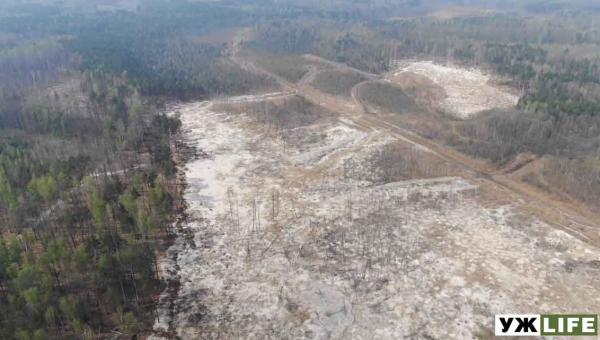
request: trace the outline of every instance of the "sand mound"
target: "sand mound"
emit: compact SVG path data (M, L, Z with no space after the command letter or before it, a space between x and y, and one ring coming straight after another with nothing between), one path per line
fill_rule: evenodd
M399 70L393 75L398 76L404 73L410 73L426 77L438 85L444 88L446 96L442 103L442 107L449 113L461 118L466 118L478 112L494 108L506 108L516 105L519 97L503 91L489 84L490 76L485 74L478 70L474 69L469 69L452 66L445 66L426 61L407 61L397 63Z

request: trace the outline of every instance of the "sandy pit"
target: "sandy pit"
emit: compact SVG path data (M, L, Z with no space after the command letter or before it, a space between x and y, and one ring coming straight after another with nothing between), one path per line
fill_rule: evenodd
M293 131L277 131L254 124L250 116L212 111L210 102L175 105L170 111L181 116L186 141L206 156L190 161L184 169L189 186L186 191L189 218L187 226L194 234L195 247L185 246L180 239L168 252L179 255L174 262L169 255L161 265L181 280L181 287L175 300L162 296L155 330L171 330L182 339L463 339L489 338L495 314L522 313L598 313L600 300L600 251L507 205L486 208L479 202L482 188L462 177L416 178L408 181L384 183L346 176L343 163L355 159L356 171L371 171L366 161L371 153L390 143L404 143L382 131L360 131L341 120L323 122ZM306 142L296 146L283 142L284 135L293 133ZM418 152L426 152L406 143Z
M443 65L428 61L399 61L394 64L399 69L394 72L394 77L399 77L407 73L413 74L425 77L443 88L446 95L441 104L442 109L448 113L460 118L468 118L475 113L495 108L507 108L516 105L518 101L518 96L505 92L498 88L490 84L491 77L479 70L463 68L455 66Z

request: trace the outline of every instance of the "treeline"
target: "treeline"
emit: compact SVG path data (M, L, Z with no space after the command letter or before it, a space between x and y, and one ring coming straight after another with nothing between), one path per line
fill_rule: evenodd
M176 97L180 99L203 98L217 94L237 94L250 92L251 88L274 87L274 83L267 78L250 73L232 64L225 63L220 60L225 45L213 45L194 42L193 37L208 33L215 30L236 27L250 23L251 17L248 13L231 8L178 0L173 2L155 1L144 3L137 13L121 13L105 16L96 16L76 34L75 38L65 41L65 47L83 57L83 68L87 70L98 70L115 74L126 73L144 95Z
M563 113L574 115L596 115L600 113L598 102L600 98L600 59L590 59L580 58L567 52L558 56L549 56L548 51L539 46L530 44L532 40L522 39L529 34L525 30L525 21L517 16L500 15L450 19L439 21L400 20L396 22L372 25L372 28L380 32L382 37L394 39L397 43L395 54L397 58L415 58L424 57L474 66L491 68L503 82L522 91L525 95L520 100L519 107L528 110L548 112L555 115ZM552 23L537 24L535 35L540 36ZM565 32L566 28L560 28L560 32ZM543 43L552 43L552 41L539 41ZM473 32L479 34L473 37ZM489 31L487 35L482 33Z
M173 232L173 220L179 197L171 137L179 127L178 119L161 116L128 74L110 72L99 66L80 69L88 60L85 55L72 53L57 39L36 31L36 21L26 14L28 26L11 25L22 18L4 21L0 25L22 35L24 41L0 53L0 219L0 339L94 339L113 332L133 335L147 328L147 322L153 320L155 298L162 289L157 270L158 252ZM65 28L74 21L57 21Z
M332 71L320 72L312 83L313 86L321 91L337 96L343 96L350 97L352 88L358 84L365 81L367 79L360 74L335 70L330 70Z
M36 40L0 53L0 128L13 127L22 128L24 123L21 118L22 106L31 89L36 90L55 84L61 77L63 69L77 67L79 58L66 52L55 40Z
M504 83L525 93L518 106L528 110L548 112L556 115L562 113L574 115L595 115L600 113L600 71L599 66L600 60L578 59L567 54L551 58L543 48L525 43L512 43L520 39L503 39L491 36L470 36L471 28L478 27L476 31L505 32L501 27L513 28L521 23L520 19L504 15L500 17L491 16L451 19L443 21L420 20L415 19L382 22L374 21L367 25L330 20L317 20L319 28L314 25L309 26L297 21L286 21L276 20L255 26L255 40L245 45L251 49L266 50L273 54L284 55L315 54L330 60L345 63L350 66L368 72L379 73L389 70L391 62L398 59L427 58L492 69Z
M388 70L393 53L394 45L379 39L372 39L372 36L348 32L346 25L340 23L328 21L318 21L322 29L317 29L315 25L308 26L299 21L275 20L255 27L257 39L245 45L250 48L267 51L273 54L280 55L314 54L330 60L347 64L352 67L368 72L377 73Z
M384 148L374 151L365 161L369 168L369 180L384 183L391 183L420 178L432 178L446 176L454 169L447 163L435 157L424 157L420 151L412 146L408 148L400 144L388 144ZM354 167L360 167L359 161L350 160L348 164L344 163L344 172L349 171L351 174Z
M585 39L572 27L584 29L586 20L581 18L568 19L574 25L569 28L553 26L551 22L541 21L526 22L518 16L498 15L443 20L402 20L395 22L372 25L373 29L381 30L383 38L391 38L398 42L397 56L401 58L426 58L447 62L491 69L496 75L498 81L519 90L523 93L515 110L486 112L471 120L453 123L454 128L449 125L428 133L430 137L437 138L465 153L489 160L500 168L511 163L521 154L530 154L542 159L542 171L526 173L524 180L551 192L568 195L597 209L600 180L598 176L598 153L600 149L600 59L585 59L567 49L561 54L551 54L537 43L552 44L558 42L575 46L592 40L594 32L589 30L584 33ZM583 22L572 22L579 19Z
M288 130L311 125L320 119L332 116L336 114L312 103L303 97L296 95L281 100L275 103L270 101L231 103L215 105L214 110L219 111L243 113L248 115L258 123L270 125L281 130Z
M538 155L552 155L570 157L581 157L596 153L600 146L600 117L586 116L575 116L564 114L556 116L547 113L512 110L493 110L484 113L472 120L456 123L456 129L463 138L456 138L447 128L442 130L448 131L445 135L449 142L464 152L479 157L488 158L497 164L503 164L519 154L528 152Z
M530 153L539 158L543 158L541 171L528 172L523 179L550 192L568 195L587 204L595 209L599 209L600 175L600 116L559 114L555 115L542 112L493 110L484 113L472 120L455 123L455 128L444 126L436 137L441 139L446 143L467 154L492 161L497 167L502 167L516 159L518 155Z
M56 79L56 75L62 68L73 68L88 71L97 71L119 75L126 73L128 78L144 95L176 97L180 99L201 98L220 93L236 94L249 92L250 88L274 87L274 82L245 71L234 65L221 63L220 59L225 45L213 45L194 42L194 37L218 30L252 25L258 15L252 11L242 11L232 7L180 0L172 1L153 0L142 1L136 13L121 11L101 13L71 13L57 6L28 5L14 7L15 15L3 15L0 21L0 34L17 37L19 46L12 48L18 52L11 54L22 58L10 60L11 50L0 54L0 75L13 81L39 82ZM17 64L27 63L29 68L23 67ZM25 74L14 74L15 70L19 70ZM43 73L45 69L53 74L47 75ZM0 84L7 93L5 84ZM24 42L31 42L31 46Z
M520 13L509 8L505 12L498 11L486 12L475 4L474 8L465 8L464 15L449 16L448 18L432 16L406 17L389 22L381 21L374 24L381 27L386 36L396 38L406 36L407 32L419 30L424 38L431 39L436 37L440 39L448 39L461 38L480 42L491 41L504 44L544 44L579 45L600 43L600 34L593 24L598 18L600 12L592 12L584 10L574 10L569 13L554 13L545 17L532 17L531 13ZM448 12L452 12L452 8Z
M598 154L581 158L559 157L554 157L545 162L540 173L530 173L525 176L524 180L543 189L560 194L565 193L583 202L596 209L600 208L598 202L600 202L600 152Z
M156 114L152 107L141 102L135 89L122 79L100 74L88 73L81 80L81 92L89 104L80 112L63 112L60 106L40 108L44 113L39 121L24 119L23 129L4 135L0 141L0 218L0 339L94 339L111 331L132 335L142 331L142 323L153 319L155 297L161 290L157 269L157 251L162 248L165 238L173 233L173 220L179 192L172 152L172 137L181 125L177 119ZM47 148L45 144L52 144L59 149ZM86 122L81 125L74 124L71 120ZM60 119L60 124L51 124L56 119Z
M157 267L159 253L165 250L175 227L175 214L181 207L181 185L177 179L172 137L179 130L180 120L159 114L163 98L200 99L213 95L243 93L275 86L273 80L252 74L220 58L226 46L194 43L194 37L212 30L246 24L247 13L235 9L183 1L148 1L135 14L123 12L85 14L69 13L52 6L18 6L0 19L0 36L9 37L0 57L0 340L73 339L97 339L120 333L128 338L148 330L157 315L155 309L156 298L163 289Z

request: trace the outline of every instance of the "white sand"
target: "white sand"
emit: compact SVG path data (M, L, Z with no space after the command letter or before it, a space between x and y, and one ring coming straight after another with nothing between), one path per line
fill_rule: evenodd
M479 70L475 69L469 69L451 66L445 66L431 62L423 61L407 61L398 63L399 71L395 73L395 76L399 76L404 73L411 73L423 76L428 78L436 84L441 86L445 91L447 96L442 103L443 108L449 113L461 118L467 118L475 113L494 108L507 108L515 105L518 101L518 97L494 87L489 84L490 76L483 73Z
M340 121L293 131L300 134L323 133L325 137L298 147L284 145L279 136L253 126L249 117L211 112L210 103L183 104L173 110L181 113L186 140L211 157L190 162L185 169L189 184L186 195L192 219L188 225L195 233L196 250L183 246L180 239L170 251L180 251L178 262L182 286L173 308L174 320L167 319L169 302L161 300L161 321L154 326L158 331L171 323L181 339L371 339L392 340L406 338L471 339L493 328L493 315L500 313L596 313L600 298L599 271L585 265L587 261L600 259L599 250L530 217L518 215L513 207L485 208L478 202L475 184L463 178L451 177L381 184L341 177L341 163L350 158L358 161L360 171L370 171L364 160L376 149L396 140L379 131L361 132ZM569 273L564 270L566 263L580 263ZM273 191L279 192L277 209L273 204ZM175 265L167 259L160 265L172 269Z

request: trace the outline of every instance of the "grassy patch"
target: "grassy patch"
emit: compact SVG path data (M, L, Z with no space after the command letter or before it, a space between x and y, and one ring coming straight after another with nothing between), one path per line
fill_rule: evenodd
M290 82L295 83L299 81L308 71L308 66L310 62L300 56L293 56L289 55L281 56L277 56L266 52L253 50L247 52L249 57L262 68L281 77Z
M314 87L323 92L338 96L351 96L351 89L357 84L367 80L359 74L340 71L338 69L324 72L318 74L312 84Z
M312 103L301 96L292 96L276 102L270 101L265 101L214 105L215 111L224 111L232 113L245 113L254 118L258 123L271 125L279 129L292 129L300 127L312 125L320 119L335 114L319 106Z
M360 89L360 95L364 101L381 109L393 113L408 113L418 111L420 110L418 106L413 99L400 89L392 85L379 83L366 83Z

